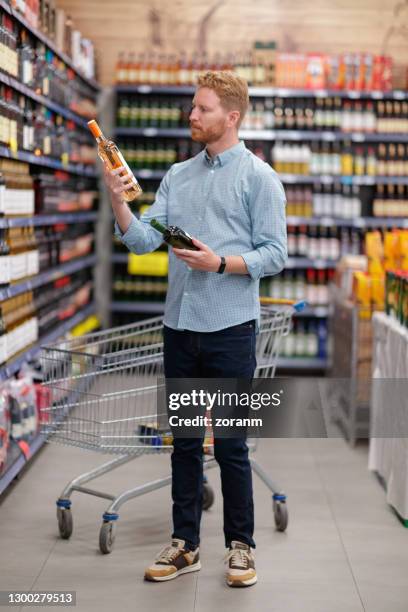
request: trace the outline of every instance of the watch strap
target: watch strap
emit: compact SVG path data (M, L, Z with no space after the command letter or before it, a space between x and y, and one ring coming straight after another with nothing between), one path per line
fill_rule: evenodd
M226 261L224 256L220 256L221 260L220 266L219 267L217 271L217 273L222 274L224 272L226 265Z

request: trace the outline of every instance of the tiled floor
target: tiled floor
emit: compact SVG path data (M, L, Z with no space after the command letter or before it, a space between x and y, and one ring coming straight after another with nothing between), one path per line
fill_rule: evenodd
M76 590L78 611L89 612L152 610L214 611L335 612L406 612L408 608L408 533L385 503L385 495L376 479L367 469L367 447L363 445L351 451L341 439L324 440L263 440L255 457L287 491L290 517L287 533L274 531L270 494L255 476L256 527L258 584L250 589L230 590L223 582L222 502L217 468L209 472L209 479L216 491L215 505L203 516L201 554L203 567L200 572L183 576L174 581L160 584L146 583L142 580L144 567L167 541L170 533L170 489L165 488L132 501L122 507L114 551L109 555L99 554L98 541L102 513L109 502L78 494L73 495L74 534L68 542L58 538L56 526L55 500L63 487L71 478L103 461L103 457L73 448L48 445L0 505L0 590ZM168 456L143 457L98 480L98 488L114 493L168 473Z

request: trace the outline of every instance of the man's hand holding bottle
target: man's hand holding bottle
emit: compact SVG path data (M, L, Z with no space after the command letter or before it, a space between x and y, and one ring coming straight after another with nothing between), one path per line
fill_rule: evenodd
M209 247L194 237L190 237L196 250L173 247L173 251L177 258L185 262L187 266L192 269L211 272L216 272L220 269L221 258ZM121 176L119 175L125 170L124 166L110 171L106 164L103 165L105 183L108 189L115 215L122 217L123 209L130 212L127 206L123 206L127 203L122 194L127 190L132 189L131 178L128 174ZM117 218L119 225L123 231L126 231L131 219L127 219Z

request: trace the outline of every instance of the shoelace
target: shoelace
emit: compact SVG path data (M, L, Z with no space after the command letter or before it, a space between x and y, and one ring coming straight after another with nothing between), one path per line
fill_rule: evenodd
M243 569L248 569L249 565L249 560L248 551L241 549L232 549L227 553L226 558L225 556L226 561L231 560L232 564L237 567Z
M166 547L160 552L156 558L156 562L157 561L171 562L176 556L180 549L170 545Z

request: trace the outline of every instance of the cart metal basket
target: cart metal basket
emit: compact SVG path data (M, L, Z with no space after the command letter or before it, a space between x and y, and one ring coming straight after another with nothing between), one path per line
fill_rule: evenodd
M171 483L171 475L124 492L118 496L88 488L83 485L143 454L167 453L172 450L172 439L169 432L160 431L157 426L156 400L159 380L163 378L163 318L160 316L132 324L90 334L43 347L41 357L45 386L50 389L51 401L49 407L42 410L42 429L48 441L82 448L116 456L103 465L72 480L65 488L57 501L57 518L61 537L68 540L73 530L71 493L75 491L97 496L112 501L104 513L99 542L101 552L110 553L113 547L119 508L127 501ZM261 318L257 340L257 366L255 377L274 378L282 337L289 333L293 311L303 309L304 303L295 305L283 300L266 299L261 300L270 304L261 307ZM288 521L286 496L251 457L252 468L272 492L275 523L278 530L285 531ZM208 509L213 504L214 494L205 477L204 488L203 509ZM208 453L205 457L204 471L214 466L215 460L211 453L212 441L206 438L204 445ZM256 440L249 440L250 451L256 449Z

